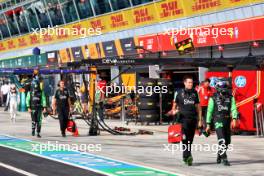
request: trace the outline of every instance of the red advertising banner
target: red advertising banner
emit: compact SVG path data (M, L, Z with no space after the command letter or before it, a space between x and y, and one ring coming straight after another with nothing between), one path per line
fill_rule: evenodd
M138 42L139 46L141 46L145 49L146 49L145 51L141 49L138 50L139 53L147 53L148 51L155 52L159 51L161 50L160 45L159 39L157 34L153 34L155 35L149 35L141 37L139 37Z
M263 30L264 24L264 17L260 18L257 18L227 23L208 26L204 26L195 28L191 28L178 30L174 29L163 33L144 36L139 36L139 45L144 47L144 48L153 52L175 50L175 43L179 42L188 38L192 39L195 47L199 47L212 46L227 44L247 42L249 41L264 40L264 34ZM142 53L142 51L139 52Z

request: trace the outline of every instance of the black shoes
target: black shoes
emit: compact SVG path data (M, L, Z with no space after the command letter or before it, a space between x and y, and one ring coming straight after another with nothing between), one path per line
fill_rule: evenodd
M186 165L191 166L192 166L193 160L192 156L187 157L189 158L184 158L183 160Z
M221 159L220 155L217 155L217 161L216 159L217 164L220 164L221 163Z
M226 166L230 166L230 164L228 160L226 159L221 160L223 161L223 165Z
M66 137L66 136L65 132L60 133L62 134L62 137Z
M219 155L217 155L217 161L216 159L217 164L221 164L219 163L223 162L221 163L225 166L230 166L230 164L227 158L221 158L221 156Z
M35 130L32 131L32 136L35 136ZM41 138L41 136L39 132L37 135L38 138Z

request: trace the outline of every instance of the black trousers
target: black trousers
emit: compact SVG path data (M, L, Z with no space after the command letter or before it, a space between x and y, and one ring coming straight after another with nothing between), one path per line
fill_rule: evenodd
M202 111L203 123L203 128L206 129L206 124L207 126L206 122L207 110L207 106L203 106L201 107Z
M4 96L3 94L3 99L2 106L6 108L3 110L7 111L8 109L8 105L6 104L7 102L7 94L5 94Z
M7 94L3 94L3 100L2 101L4 106L6 106L7 96Z
M66 134L65 133L67 126L69 118L69 109L65 108L65 109L60 108L62 109L58 109L58 116L60 124L60 129L62 133L62 134Z
M183 156L184 159L189 158L187 157L192 156L191 153L191 145L193 141L195 133L195 132L197 125L197 118L193 117L194 118L186 117L181 117L180 121L182 125L183 138L182 142Z
M42 108L40 107L34 107L36 108L32 108L31 116L32 122L32 131L35 131L37 127L37 133L40 133L41 131L42 115Z
M100 118L100 120L104 120L104 107L103 102L100 102L100 103L96 105L96 111L97 111Z
M218 157L219 155L222 159L226 159L227 157L226 150L227 152L228 146L231 142L231 128L230 130L231 119L229 118L220 118L215 120L215 124L216 132L218 140Z

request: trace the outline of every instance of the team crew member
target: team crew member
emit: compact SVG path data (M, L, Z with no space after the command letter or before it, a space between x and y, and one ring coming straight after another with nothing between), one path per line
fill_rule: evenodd
M71 103L68 89L65 88L65 84L64 81L61 80L59 83L59 89L57 89L55 93L53 105L55 105L55 107L53 107L53 111L54 115L57 109L57 111L60 124L60 128L62 136L65 137L66 137L66 130L69 117L69 113L71 110Z
M86 86L84 82L83 85L82 85L80 90L81 94L80 97L83 110L83 111L86 115L88 110L89 94L88 85Z
M223 80L219 80L216 84L215 87L217 91L209 100L208 110L207 115L207 126L206 131L210 133L210 125L213 120L215 127L218 140L218 145L220 146L218 151L217 158L217 163L219 163L223 162L224 165L229 166L230 164L227 159L227 156L226 151L228 148L228 146L231 142L231 128L230 130L231 119L230 115L232 114L233 122L233 126L235 129L236 125L236 120L238 116L238 114L235 100L233 96L231 94L228 81ZM212 119L213 115L215 117Z
M103 106L103 100L105 99L106 95L106 88L107 84L106 80L104 80L99 76L96 87L95 98L96 108L100 118L101 119L103 120L104 115L103 112L104 107Z
M201 110L202 110L203 124L204 130L206 127L206 120L207 110L209 99L213 94L212 92L212 88L210 86L210 79L205 79L207 80L204 80L202 84L198 89L198 93L200 102Z
M4 111L7 111L8 110L7 95L9 91L9 87L8 83L4 81L4 85L1 86L2 101L3 105L5 105L5 107Z
M16 118L17 108L18 105L20 100L19 97L18 93L16 89L15 85L11 85L10 88L10 90L7 97L7 103L5 104L9 104L9 108L11 120L13 122L15 122Z
M45 92L41 90L39 76L38 70L34 70L33 79L32 81L30 90L27 94L26 101L26 105L28 109L28 112L31 113L32 123L32 136L35 136L35 131L37 127L37 137L41 138L40 134L41 130L42 116L42 108L44 113L45 111L46 113L46 106L47 106L46 102L46 98L44 93Z
M179 120L182 124L183 134L183 139L182 143L183 147L183 160L188 166L192 165L193 159L191 152L191 145L193 141L194 136L197 125L197 121L199 120L199 126L202 126L201 107L200 109L198 94L193 88L193 78L190 76L185 76L184 79L184 84L185 88L175 92L175 95L172 109L170 113L170 114L175 115L178 113L180 118ZM199 117L199 119L196 118Z

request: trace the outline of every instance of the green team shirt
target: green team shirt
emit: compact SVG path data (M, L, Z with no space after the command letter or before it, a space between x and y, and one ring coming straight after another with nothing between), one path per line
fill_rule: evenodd
M44 91L41 91L41 107L45 107L43 108L47 107L47 103L46 98ZM27 94L26 99L26 104L27 108L30 108L31 106L30 102L31 98L31 94L30 90Z
M208 108L207 110L207 114L206 123L209 124L210 124L212 120L212 116L214 111L214 102L213 98L209 98ZM233 119L237 119L238 117L238 113L236 105L236 102L234 97L232 97L231 102L231 111L232 117Z

